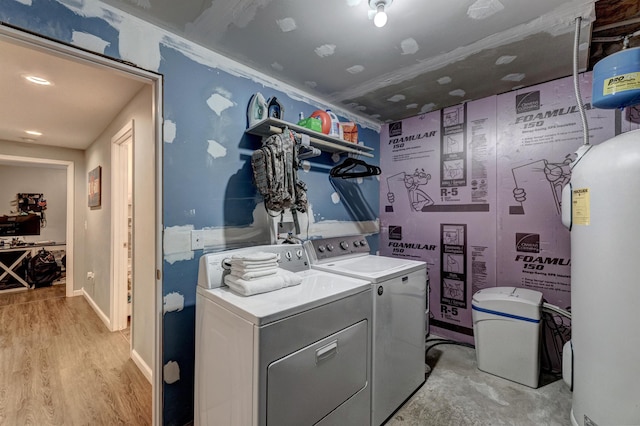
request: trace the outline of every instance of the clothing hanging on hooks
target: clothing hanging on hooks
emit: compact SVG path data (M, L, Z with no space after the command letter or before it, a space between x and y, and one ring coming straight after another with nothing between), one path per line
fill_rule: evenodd
M380 175L381 171L380 167L366 163L365 161L358 159L349 157L342 163L334 167L330 171L330 176L332 177L349 178L364 177Z

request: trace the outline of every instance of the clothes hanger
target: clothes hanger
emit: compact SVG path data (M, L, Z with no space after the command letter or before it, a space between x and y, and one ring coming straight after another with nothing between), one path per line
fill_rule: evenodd
M348 157L344 162L334 167L330 171L330 176L333 177L348 178L365 177L379 175L381 174L381 169L377 166L369 164L362 160L350 157Z

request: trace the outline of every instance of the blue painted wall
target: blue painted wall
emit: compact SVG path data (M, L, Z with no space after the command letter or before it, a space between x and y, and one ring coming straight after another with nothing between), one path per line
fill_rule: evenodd
M261 199L254 189L249 162L251 151L260 145L260 138L245 134L247 104L252 94L259 91L266 97L276 96L285 107L285 120L296 121L299 111L308 116L320 106L296 100L309 98L304 96L290 96L272 87L283 87L275 81L272 86L250 76L241 77L234 73L195 61L174 43L165 43L161 40L159 44L161 59L155 72L164 75L164 120L175 124L175 138L164 143L163 176L163 220L165 229L183 226L195 229L247 229L247 236L254 227L254 210L261 207ZM121 32L128 25L134 25L141 36L156 34L159 29L148 24L126 19L127 15L93 0L32 0L28 6L17 0L0 0L0 21L66 43L72 43L74 32L88 33L109 43L101 54L137 63L145 62L146 56L141 51L138 58L128 50L128 57L122 56ZM165 424L182 425L193 419L194 332L195 302L198 260L203 251L196 251L191 258L165 260L163 267L163 295L177 293L185 297L184 309L164 314L162 358L163 365L170 361L176 361L180 369L180 381L163 385L163 419ZM340 224L356 221L376 221L378 216L378 179L369 177L358 183L353 180L331 183L328 172L335 162L327 153L312 160L309 172L300 172L300 177L308 186L308 195L314 216L311 222L336 221L335 229L340 229ZM359 127L359 139L378 151L380 135L376 131ZM214 93L227 99L229 106L218 114L206 104ZM216 141L214 145L226 149L226 155L214 156L209 153L210 141ZM234 240L233 246L254 243L248 236L246 241ZM187 50L196 46L176 37ZM341 202L331 200L334 193L341 194ZM370 163L379 164L378 154ZM371 242L377 250L377 238Z

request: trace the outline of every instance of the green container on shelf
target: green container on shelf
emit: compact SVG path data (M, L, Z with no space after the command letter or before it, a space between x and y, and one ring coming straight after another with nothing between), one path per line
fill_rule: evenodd
M317 132L321 132L322 128L322 123L321 119L313 117L308 117L298 121L297 125L298 125Z

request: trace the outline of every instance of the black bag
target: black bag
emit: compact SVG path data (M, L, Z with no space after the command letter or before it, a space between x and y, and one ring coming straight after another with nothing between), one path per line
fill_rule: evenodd
M27 281L35 288L53 285L51 283L61 276L61 268L57 263L52 253L42 248L36 255L30 258L27 264Z

